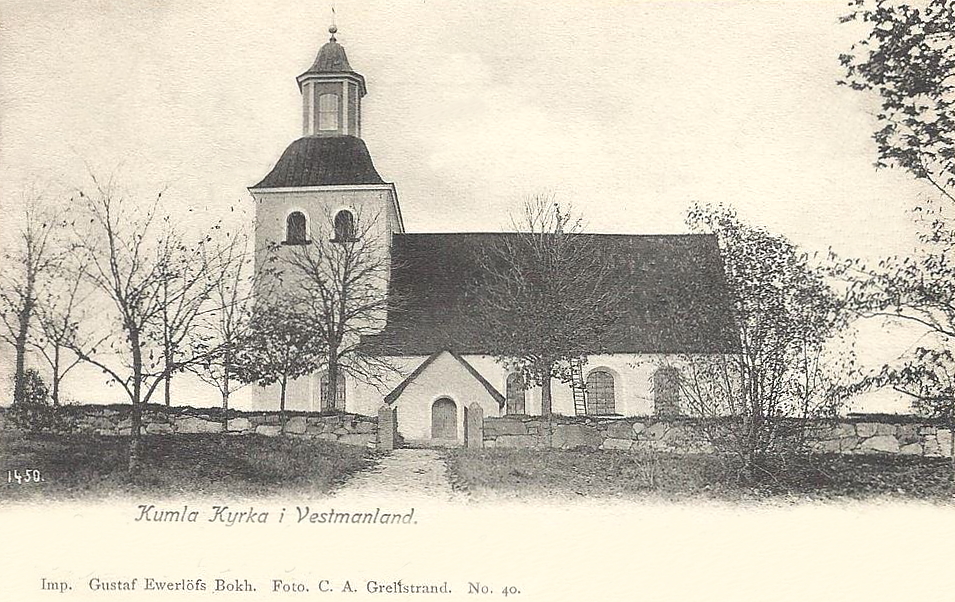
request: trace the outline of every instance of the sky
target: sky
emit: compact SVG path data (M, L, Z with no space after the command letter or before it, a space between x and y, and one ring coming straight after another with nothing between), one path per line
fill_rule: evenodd
M744 219L785 235L808 250L871 258L910 252L915 242L908 208L930 193L901 171L874 169L874 99L835 84L842 74L837 56L865 34L858 24L839 24L847 1L731 2L455 2L336 0L337 36L354 68L367 78L361 133L384 180L395 182L408 232L499 231L525 196L545 191L574 206L593 232L685 233L684 214L693 202L732 204ZM308 67L328 35L331 1L143 0L132 2L97 0L0 1L0 235L7 237L15 226L13 199L31 181L68 188L84 181L86 170L114 175L144 202L164 186L164 208L198 230L221 218L238 226L252 214L248 187L258 182L301 131L301 98L294 78Z

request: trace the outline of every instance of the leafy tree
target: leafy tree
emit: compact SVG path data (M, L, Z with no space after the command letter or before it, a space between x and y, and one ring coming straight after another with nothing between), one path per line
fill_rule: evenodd
M33 190L21 195L22 218L19 229L4 253L4 269L0 274L0 339L12 346L15 352L14 403L24 400L25 373L27 350L34 334L32 322L35 316L43 279L64 259L63 247L57 233L61 230L55 222L40 195Z
M57 413L56 408L50 406L49 390L38 371L32 368L26 368L23 377L23 398L10 409L10 417L13 423L23 430L29 432L57 432L66 428L67 422Z
M877 167L901 168L931 187L936 193L915 206L913 214L920 231L921 252L912 257L887 257L874 265L858 260L843 260L835 266L834 273L848 281L850 305L862 316L911 325L924 330L916 349L861 382L861 386L890 386L912 398L916 411L949 419L950 433L955 432L948 381L951 370L952 345L955 339L955 231L951 216L955 195L955 5L945 0L930 0L916 5L885 0L871 2L857 0L845 21L865 23L869 34L839 58L847 76L839 83L876 97L881 105L873 138L877 144Z
M296 298L314 319L316 334L324 342L326 386L323 396L328 409L344 410L344 400L339 398L339 380L341 370L360 381L382 386L385 376L397 373L397 368L382 356L367 352L361 337L379 332L384 327L387 311L400 311L400 300L394 294L388 295L390 260L379 231L381 224L378 216L365 217L359 210L348 223L337 232L333 229L334 217L326 214L326 220L312 220L312 240L305 244L274 248L276 271L290 283L294 283Z
M839 56L847 76L838 83L860 91L877 95L881 105L873 138L878 146L877 167L900 167L933 186L944 198L953 202L952 188L955 183L955 112L955 7L949 0L931 0L917 4L888 0L853 0L853 11L842 20L849 22L862 22L870 27L867 37L853 45L849 52Z
M236 365L237 373L242 381L262 386L279 385L279 400L281 431L286 432L286 395L288 382L311 373L322 364L325 357L325 346L312 315L301 305L273 294L263 297L253 311L246 340L239 346Z
M496 238L481 258L482 267L487 276L476 299L478 318L474 327L481 329L481 337L494 342L496 359L510 370L520 374L525 384L541 386L542 415L549 416L552 411L552 380L571 382L571 364L610 347L621 334L618 328L624 294L617 284L620 280L609 263L605 261L595 240L583 234L583 222L549 196L537 195L525 201L520 216L512 220L513 231Z
M955 433L955 358L951 350L943 347L933 348L920 346L916 348L909 358L905 359L898 365L886 365L877 374L866 377L856 385L857 389L862 390L872 387L890 387L913 400L913 409L919 414L942 421L948 425L949 433ZM946 452L951 459L952 474L955 475L955 436L950 435L947 449L939 449L938 452Z
M706 356L686 355L679 358L681 395L690 413L709 419L702 423L712 445L737 454L746 475L763 468L768 453L796 451L807 433L808 418L834 416L845 389L845 367L826 361L826 346L845 323L840 299L828 285L823 270L812 265L809 256L783 237L742 222L733 210L724 207L694 206L687 215L687 225L694 231L716 233L722 254L728 287L733 297L734 318L740 345L738 354Z

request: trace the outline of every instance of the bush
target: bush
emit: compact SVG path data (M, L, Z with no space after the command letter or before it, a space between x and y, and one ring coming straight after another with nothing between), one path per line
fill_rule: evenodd
M62 419L57 409L50 404L49 389L37 370L30 368L24 371L23 399L13 404L9 411L9 417L13 425L19 429L30 433L43 432L61 432L66 430L66 421Z

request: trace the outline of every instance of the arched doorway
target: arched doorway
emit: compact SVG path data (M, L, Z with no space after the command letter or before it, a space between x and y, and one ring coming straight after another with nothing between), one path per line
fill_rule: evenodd
M434 402L432 409L432 439L455 440L458 438L457 431L457 408L455 402L448 398L441 398Z

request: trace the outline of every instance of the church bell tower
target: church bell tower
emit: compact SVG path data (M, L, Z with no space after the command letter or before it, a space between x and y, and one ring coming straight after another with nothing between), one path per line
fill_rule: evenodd
M393 235L404 231L395 185L381 178L362 137L362 102L367 92L365 78L351 67L344 49L336 39L337 28L333 25L329 30L331 37L320 49L312 65L296 79L302 96L303 135L288 146L264 178L248 189L255 200L255 234L256 262L259 267L270 258L265 249L277 249L280 255L299 245L344 244L355 241L361 236L376 237L376 251L385 254L385 265L390 265L390 254ZM321 387L308 381L307 385L290 390L289 409L321 409L323 405L318 398ZM281 287L294 286L294 282L283 281L278 289L269 294L283 295L292 292ZM384 280L387 293L389 277Z
M404 230L395 187L380 176L362 137L362 102L367 92L364 76L352 69L343 47L336 39L337 26L329 27L331 37L320 49L312 65L296 79L302 95L303 136L290 144L266 176L249 189L256 202L256 243L259 250L278 243L285 245L308 244L318 236L333 240L346 240L360 219L367 225L374 219L374 230L383 237L385 250L390 249L391 235Z

